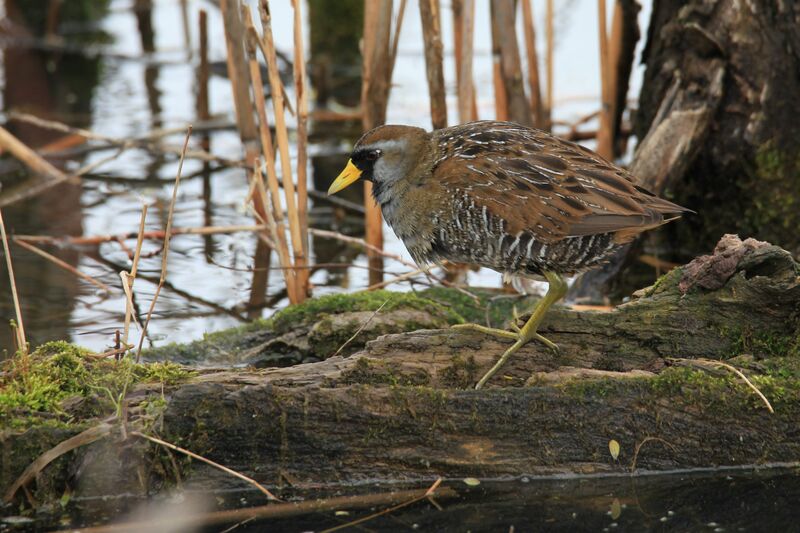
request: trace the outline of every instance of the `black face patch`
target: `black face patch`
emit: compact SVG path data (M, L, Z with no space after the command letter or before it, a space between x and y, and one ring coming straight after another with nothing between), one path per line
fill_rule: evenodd
M351 159L354 165L362 172L361 179L368 181L373 181L373 175L374 165L377 160L382 155L380 150L361 148L352 152Z

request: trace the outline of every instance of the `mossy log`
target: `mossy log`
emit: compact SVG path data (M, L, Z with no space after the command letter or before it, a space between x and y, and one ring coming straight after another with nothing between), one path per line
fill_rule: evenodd
M634 468L654 470L794 462L800 460L800 279L798 266L787 252L773 245L727 236L714 253L675 270L625 304L609 312L556 309L546 319L542 332L561 346L558 355L532 343L513 356L505 368L480 392L471 387L505 349L507 343L484 335L439 328L381 335L354 353L284 368L208 370L165 393L166 405L157 427L163 438L271 485L349 484L369 480L406 480L461 476L492 477L523 474L629 472ZM183 474L197 485L212 488L240 486L242 482L196 462ZM725 361L741 369L770 401L775 411L772 415L758 396L732 373L693 367L698 358ZM436 298L452 297L450 305L428 299L429 320L454 322L453 313L470 314L454 303L469 300L458 293L439 291ZM321 299L309 313L298 307L283 326L330 321ZM142 470L131 468L130 483L116 482L121 493L144 489ZM70 472L91 472L84 462L97 460L97 452L71 458ZM365 309L358 305L334 314L341 323L347 313L357 313L363 323ZM146 464L154 463L154 449L139 448ZM245 331L238 338L250 344L259 331ZM609 441L618 441L621 451L616 459L609 451ZM427 299L420 294L409 300L419 307ZM5 440L6 452L24 440ZM82 483L83 494L92 494L92 483ZM394 313L383 308L372 320ZM105 446L109 453L120 454L118 446ZM138 398L147 397L146 388L138 388Z

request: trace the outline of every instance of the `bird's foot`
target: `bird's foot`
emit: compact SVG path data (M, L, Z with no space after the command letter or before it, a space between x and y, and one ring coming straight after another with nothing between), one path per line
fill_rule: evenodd
M479 324L471 323L453 325L452 328L455 329L474 331L501 338L517 341L522 339L524 335L521 328L512 323L511 327L513 331L496 328L487 327ZM534 333L522 343L524 344L531 340L538 340L555 352L559 351L558 345L538 333Z
M466 323L464 324L457 324L452 326L453 329L475 331L489 335L506 339L517 340L519 337L519 333L502 329L489 327L474 323Z
M507 349L491 369L480 379L475 388L478 389L482 388L489 379L503 366L510 356L531 340L537 340L541 342L558 354L559 350L557 345L537 332L528 330L526 333L525 328L512 327L516 331L509 331L501 329L488 327L473 323L453 325L454 329L477 331L485 334L516 341L513 345Z

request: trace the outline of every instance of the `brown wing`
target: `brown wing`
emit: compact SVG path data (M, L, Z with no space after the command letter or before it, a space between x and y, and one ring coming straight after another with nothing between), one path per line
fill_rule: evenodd
M670 221L688 210L658 197L634 183L630 174L585 148L540 131L511 123L482 121L438 131L441 157L436 163L433 178L449 190L464 190L477 205L506 220L508 233L531 231L547 243L569 237L615 232L616 242L627 242L639 233Z

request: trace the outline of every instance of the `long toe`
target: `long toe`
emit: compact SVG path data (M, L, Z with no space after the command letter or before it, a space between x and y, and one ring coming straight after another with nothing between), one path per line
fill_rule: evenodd
M519 340L519 335L518 333L501 329L487 327L479 324L471 323L464 324L457 324L452 326L453 329L475 331L501 338L515 340Z
M533 337L533 339L537 340L543 343L557 355L560 354L560 349L557 344L554 343L537 332Z

